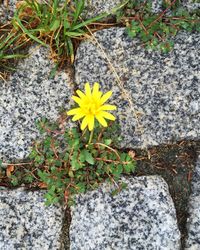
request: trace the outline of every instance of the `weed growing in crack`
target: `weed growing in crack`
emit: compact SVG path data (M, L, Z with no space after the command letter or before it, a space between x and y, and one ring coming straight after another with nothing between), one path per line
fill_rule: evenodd
M175 36L179 30L185 30L189 32L196 31L200 31L200 17L198 12L190 13L187 10L180 6L179 0L175 0L173 1L163 1L163 10L158 13L152 13L152 5L151 1L146 1L142 3L139 1L129 1L123 8L117 12L117 16L118 22L122 22L127 28L128 35L132 38L139 37L145 46L150 49L159 50L163 52L169 52L173 47L173 40L172 42L171 37Z
M86 37L88 32L85 26L99 20L110 14L104 13L89 19L83 19L82 15L85 8L85 0L65 1L52 0L47 3L43 2L26 0L18 2L16 11L12 20L10 23L4 25L0 25L0 59L1 63L0 66L7 70L5 64L8 60L20 58L26 56L15 52L18 49L35 42L41 45L50 47L51 53L51 57L56 64L55 69L67 62L73 63L75 50L79 42Z
M105 181L108 181L115 184L117 192L124 188L125 184L116 184L122 174L131 174L135 169L135 163L133 155L129 153L119 151L117 148L121 140L119 133L119 126L115 124L108 124L104 119L114 120L112 115L106 111L116 109L115 105L106 104L106 102L111 95L111 91L104 94L99 90L99 85L96 83L91 91L88 82L85 86L85 93L79 90L77 92L80 97L73 98L81 106L70 111L77 111L74 117L81 119L83 118L82 124L85 124L84 120L86 116L87 123L80 129L76 127L69 129L65 125L57 123L51 123L44 119L37 123L38 128L42 136L43 140L35 142L31 152L28 158L30 162L24 163L25 167L21 175L19 170L23 165L17 164L18 166L10 164L6 170L7 177L11 180L13 186L23 182L28 183L34 182L41 188L47 188L47 192L45 196L47 205L53 204L59 202L66 202L69 206L75 203L73 199L75 194L83 193L96 188Z

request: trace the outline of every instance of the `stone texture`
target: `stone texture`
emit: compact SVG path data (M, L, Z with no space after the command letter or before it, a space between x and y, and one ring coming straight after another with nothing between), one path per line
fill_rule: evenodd
M187 222L188 235L186 240L185 249L186 250L199 250L200 248L200 157L199 155L197 162L193 175L191 187L191 193L189 201L188 210L189 208L189 216Z
M122 146L131 147L144 147L166 143L171 143L183 139L200 139L200 90L199 86L200 80L200 49L200 33L192 33L180 32L174 39L174 48L170 53L164 54L158 51L149 51L143 47L138 39L133 39L129 38L124 28L109 28L95 33L96 41L92 39L82 43L77 52L75 64L75 79L81 89L87 80L92 83L96 81L101 83L103 91L109 90L113 90L113 96L110 102L118 106L117 116L121 126L122 134L124 138ZM113 71L113 67L118 75L120 83Z
M110 13L110 11L124 2L123 0L88 0L86 1L87 9L87 16L90 17L95 16L101 13L108 12L106 13Z
M55 65L50 59L48 49L41 47L40 48L32 47L29 52L32 53L31 56L18 64L16 72L10 76L9 81L5 82L0 79L0 158L7 159L21 159L27 156L29 152L29 147L34 139L38 137L39 133L34 123L40 118L45 117L51 120L55 120L59 117L60 111L63 107L67 109L70 107L70 101L73 90L72 86L70 85L73 81L68 74L63 71L56 73L55 77L50 78L50 73Z
M3 0L2 3L0 1L0 23L7 23L5 22L10 21L13 16L14 12L16 8L16 2L17 4L18 0L8 0L10 1Z
M43 197L44 193L43 191L37 191L33 192L25 190L21 188L20 189L10 190L5 189L0 191L0 218L1 216L0 225L0 249L3 250L40 250L38 249L47 250L55 250L60 249L60 242L63 214L62 208L58 206L52 206L48 207L44 205L44 201Z
M185 8L190 12L194 11L195 10L199 10L200 8L200 3L198 1L200 0L182 0L181 2L181 6ZM164 10L162 6L163 0L155 0L151 1L152 3L152 11L155 13L157 13L163 10ZM169 10L168 12L169 16L171 13ZM170 1L169 2L170 4Z
M162 250L178 250L180 246L180 233L178 229L174 206L168 190L167 184L161 177L155 176L141 177L125 179L122 181L127 183L128 187L112 197L112 191L115 188L105 184L97 190L78 196L76 200L76 204L72 209L72 221L70 231L71 250L125 250L129 249L138 250L144 249L153 250L157 249Z

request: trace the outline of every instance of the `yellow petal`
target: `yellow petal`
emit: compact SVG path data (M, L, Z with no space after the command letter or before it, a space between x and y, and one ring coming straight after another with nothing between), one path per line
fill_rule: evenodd
M88 127L91 132L94 128L94 116L93 115L89 115L88 118Z
M107 123L105 119L100 115L99 114L94 117L98 120L98 121L103 127L107 127Z
M83 102L80 98L76 96L72 96L72 99L81 106Z
M81 112L81 109L79 108L75 108L70 110L67 112L67 115L75 115L80 112Z
M97 95L98 97L99 89L99 84L98 83L94 83L92 94L92 95L96 100Z
M86 83L85 86L85 92L86 96L90 97L91 95L91 89L89 83Z
M104 104L111 96L112 95L112 91L109 91L106 93L101 97L100 104Z
M83 113L77 113L72 119L72 121L76 121L84 117L86 115Z
M86 97L84 93L82 91L78 90L76 92L78 96L82 99Z
M83 120L81 124L81 130L83 130L87 127L88 123L88 120L86 115L83 119Z
M116 119L113 115L107 112L103 111L102 110L99 114L105 118L113 121Z
M117 109L115 105L111 105L107 104L102 106L99 108L99 111L112 110L116 110Z

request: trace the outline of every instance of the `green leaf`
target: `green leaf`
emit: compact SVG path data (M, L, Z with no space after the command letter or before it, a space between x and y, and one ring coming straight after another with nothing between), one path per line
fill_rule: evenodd
M77 189L78 187L78 192L83 193L85 192L86 188L86 184L82 182L81 182L77 184L76 185Z
M77 161L77 159L73 159L71 162L72 169L74 170L78 170L82 168L84 166L82 164Z
M73 21L72 27L75 23L76 24L77 21L84 8L84 2L86 1L82 0L77 0L79 1L76 0L75 11Z
M124 167L124 171L128 174L134 171L135 169L135 163L128 163L130 164L125 164Z
M69 177L73 178L74 176L74 174L72 170L68 170L70 171L68 173Z
M108 146L112 143L112 139L105 139L104 142L104 144Z
M3 162L0 158L0 168L2 168L3 164Z
M95 162L93 157L91 153L87 150L86 149L82 152L84 152L85 158L85 159L89 164L94 165Z
M74 31L81 28L86 26L87 25L91 24L91 23L99 20L103 18L108 16L110 14L106 13L102 13L104 14L101 14L95 17L82 22L74 26L73 26L71 30Z
M57 19L53 21L50 25L50 31L54 31L58 29L60 26L60 20Z
M79 158L80 162L83 162L81 163L85 162L86 159L84 150L80 152Z
M17 186L19 183L19 181L17 177L13 175L12 174L9 178L11 179L11 183L13 186Z
M66 161L68 161L69 157L69 153L67 152L66 151L64 158L62 158Z

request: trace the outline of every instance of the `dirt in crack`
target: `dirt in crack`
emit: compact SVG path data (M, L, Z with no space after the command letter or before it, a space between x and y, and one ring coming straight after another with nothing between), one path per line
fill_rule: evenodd
M163 177L168 184L170 192L176 208L178 224L181 232L181 238L182 246L184 245L184 241L187 234L186 225L188 214L188 200L190 193L190 184L192 177L193 170L195 166L197 157L196 154L200 147L200 142L179 142L181 143L171 145L167 145L151 148L147 150L149 151L136 150L136 155L137 165L136 176L147 175L159 175Z
M65 212L63 222L61 238L61 245L60 250L70 250L70 234L69 236L70 229L71 219L71 215L70 208L67 207L65 210Z

